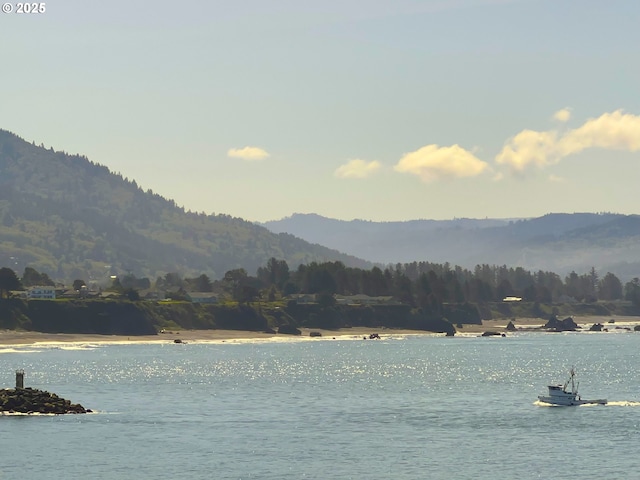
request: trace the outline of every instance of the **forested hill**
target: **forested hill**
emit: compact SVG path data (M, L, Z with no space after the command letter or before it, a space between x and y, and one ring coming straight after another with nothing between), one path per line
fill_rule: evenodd
M624 215L608 213L553 213L538 218L524 219L484 219L420 220L401 222L340 221L313 214L297 214L281 220L264 223L273 232L287 232L313 242L348 253L354 252L370 261L384 263L423 261L451 264L469 268L484 264L519 266L531 271L544 270L564 275L574 270L582 274L594 266L600 272L614 272L626 281L640 274L640 217L636 215Z
M212 278L220 278L229 269L244 268L251 274L273 257L284 260L293 268L302 262L339 260L350 266L370 268L369 262L318 245L314 245L288 234L274 234L265 228L244 220L224 215L209 215L187 212L172 201L152 192L140 189L134 180L129 180L82 156L63 153L29 143L9 132L0 130L0 266L8 266L20 273L27 265L60 280L79 278L101 281L111 275L127 272L152 278L172 271L184 275L205 273Z

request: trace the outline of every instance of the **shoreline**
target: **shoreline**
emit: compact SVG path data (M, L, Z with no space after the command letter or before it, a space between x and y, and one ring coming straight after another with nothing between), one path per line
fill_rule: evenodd
M377 333L382 337L387 337L411 335L437 335L437 333L419 330L356 327L337 330L330 330L307 328L300 328L302 335L292 335L240 330L180 330L168 331L154 335L127 336L117 335L81 334L63 334L6 330L0 331L0 346L4 347L17 346L28 346L86 344L140 344L207 343L235 343L249 341L279 341L353 338L357 339L368 338L370 334ZM311 336L311 332L319 332L321 336Z
M107 344L166 343L217 343L247 341L259 341L305 339L329 339L348 338L361 339L375 333L379 334L382 338L387 337L414 335L442 335L432 332L420 330L383 328L354 327L335 330L301 328L302 335L273 334L255 331L231 330L183 330L169 331L155 335L130 336L114 335L49 333L7 330L0 331L0 345L5 346L76 344ZM516 328L515 332L507 332L506 327L511 319L486 320L480 325L466 324L461 328L457 328L456 336L479 335L487 331L502 333L532 332L543 326L547 322L539 318L516 318L514 324ZM585 332L592 324L599 323L610 330L631 328L640 324L640 317L619 317L614 319L616 323L609 323L612 317L588 316L584 317L573 317L576 322ZM311 337L310 332L320 332L320 337Z

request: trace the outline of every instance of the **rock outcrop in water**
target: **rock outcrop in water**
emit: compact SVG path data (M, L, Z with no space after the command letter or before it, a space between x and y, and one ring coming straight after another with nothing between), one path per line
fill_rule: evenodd
M89 413L92 411L85 408L79 404L73 404L68 400L59 397L55 394L45 391L29 388L17 388L13 389L0 389L0 412L19 413L73 414L85 413Z
M557 332L568 331L575 331L580 328L575 322L572 317L568 317L562 320L559 320L556 315L552 315L548 322L544 326L543 328L548 330Z
M501 333L494 331L484 331L481 336L484 337L497 336L501 336L501 334ZM502 334L503 337L505 335L503 334Z

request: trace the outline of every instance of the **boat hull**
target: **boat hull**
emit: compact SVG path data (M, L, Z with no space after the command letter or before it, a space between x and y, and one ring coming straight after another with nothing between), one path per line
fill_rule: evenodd
M576 406L588 404L593 404L606 405L608 400L604 399L595 399L591 400L575 398L559 398L556 396L541 396L543 395L537 397L541 402L546 403L551 405L562 406Z

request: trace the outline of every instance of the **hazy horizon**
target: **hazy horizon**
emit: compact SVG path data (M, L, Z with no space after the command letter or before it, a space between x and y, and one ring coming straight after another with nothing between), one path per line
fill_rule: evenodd
M132 4L119 0L106 3L69 0L47 4L43 13L0 15L5 97L0 112L0 127L36 144L83 155L193 211L226 214L256 222L274 221L298 212L312 212L329 218L380 221L468 218L530 218L558 212L613 212L636 215L636 179L640 174L640 69L636 52L640 39L640 3L624 0L604 3L594 0L433 0L296 2L291 0L195 1L184 7L164 0Z

